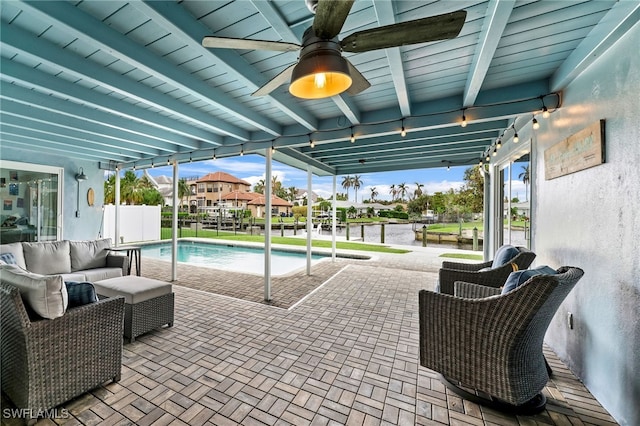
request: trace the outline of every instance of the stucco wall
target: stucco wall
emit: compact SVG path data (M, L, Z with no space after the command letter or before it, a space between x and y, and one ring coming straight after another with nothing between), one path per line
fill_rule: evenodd
M64 168L62 207L63 220L62 238L74 240L92 239L97 238L100 230L102 218L102 207L104 196L104 171L98 169L98 163L74 160L66 157L47 155L34 155L34 153L11 149L10 143L0 142L0 159L4 160L58 167ZM77 192L78 186L75 176L81 166L88 180L80 183L80 217L76 217ZM89 207L87 201L87 191L91 187L95 192L95 206Z
M584 269L585 275L561 307L548 331L547 341L603 405L623 425L640 425L640 257L640 49L640 23L628 33L566 88L562 107L547 120L539 119L541 126L533 140L535 163L535 213L533 245L537 255L536 264L579 266ZM544 150L602 118L606 120L606 164L548 181L544 177ZM568 311L574 315L574 329L570 330L567 324Z

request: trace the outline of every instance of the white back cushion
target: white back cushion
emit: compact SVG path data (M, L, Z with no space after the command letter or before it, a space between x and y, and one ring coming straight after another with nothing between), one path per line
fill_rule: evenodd
M26 268L29 271L38 274L50 274L71 273L71 266L70 245L68 240L64 241L28 243L22 243Z
M22 269L16 265L2 265L0 271L0 279L18 288L21 294L23 301L35 312L42 317L48 319L53 319L61 316L65 313L68 303L68 296L65 283L60 275L53 275L45 276L31 273Z

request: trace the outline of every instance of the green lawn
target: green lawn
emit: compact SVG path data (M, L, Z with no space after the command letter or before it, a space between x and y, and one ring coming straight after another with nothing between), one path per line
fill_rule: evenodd
M444 253L439 256L440 257L444 257L460 259L476 260L481 261L483 260L483 255L477 254L455 253Z
M232 232L224 231L217 232L214 230L201 230L197 231L197 236L195 230L183 228L180 237L191 237L208 238L216 240L220 240L264 243L264 235L248 235L240 233L236 234ZM338 241L335 246L339 249L354 250L374 252L402 254L412 252L409 250L397 249L386 246L376 245L363 243ZM281 244L297 246L306 246L306 239L289 237L277 237L273 236L271 240L273 244ZM312 247L321 248L331 248L332 241L326 240L312 240ZM161 235L170 235L172 229L168 228L162 228ZM163 237L163 239L168 239L171 237Z

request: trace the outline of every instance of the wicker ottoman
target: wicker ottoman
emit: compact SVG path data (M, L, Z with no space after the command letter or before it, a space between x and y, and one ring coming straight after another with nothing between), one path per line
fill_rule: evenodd
M162 281L136 276L128 275L94 282L97 295L106 297L125 296L124 336L130 343L134 341L136 337L166 324L171 328L174 320L174 295L171 284Z

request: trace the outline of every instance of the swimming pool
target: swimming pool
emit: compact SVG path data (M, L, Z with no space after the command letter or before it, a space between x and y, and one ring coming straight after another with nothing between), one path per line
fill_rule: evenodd
M254 248L187 241L178 241L177 261L183 263L199 266L238 272L263 275L264 271L264 250L260 248ZM292 252L271 249L271 275L284 275L306 266L306 253ZM141 252L143 256L167 261L171 261L171 255L172 249L171 244L154 244L141 247ZM312 255L312 263L326 256Z

